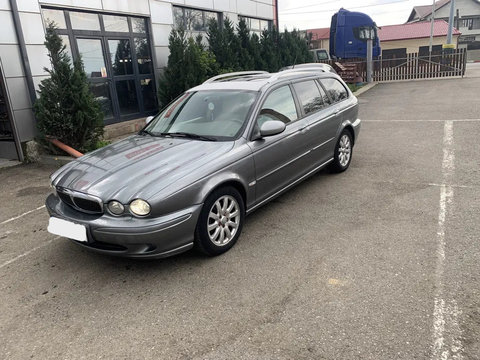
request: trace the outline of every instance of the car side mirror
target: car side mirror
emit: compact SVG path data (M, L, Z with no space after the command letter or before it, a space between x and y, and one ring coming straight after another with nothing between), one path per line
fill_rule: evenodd
M285 123L279 120L268 120L261 125L260 130L260 136L262 137L266 137L276 135L282 133L286 128L286 127Z
M150 116L145 119L145 123L148 124L154 119L154 116Z

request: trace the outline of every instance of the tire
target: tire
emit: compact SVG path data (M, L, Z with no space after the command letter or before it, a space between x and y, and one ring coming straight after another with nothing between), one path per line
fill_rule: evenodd
M217 189L209 195L202 208L197 224L195 232L195 246L197 250L209 256L216 256L224 253L234 246L240 235L242 230L245 217L245 208L244 201L239 191L232 187L228 186Z
M334 154L334 160L331 165L330 168L332 172L337 173L343 172L348 169L349 165L350 165L353 153L353 142L351 132L347 130L343 130L339 138L335 147Z

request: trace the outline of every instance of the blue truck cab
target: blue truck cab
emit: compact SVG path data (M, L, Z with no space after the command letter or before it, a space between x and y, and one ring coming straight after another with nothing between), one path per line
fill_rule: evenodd
M350 58L366 58L367 54L367 39L373 39L373 57L379 56L381 52L380 43L377 32L377 27L374 21L367 15L363 13L349 11L342 8L337 13L333 15L330 30L330 54L336 57L345 59Z

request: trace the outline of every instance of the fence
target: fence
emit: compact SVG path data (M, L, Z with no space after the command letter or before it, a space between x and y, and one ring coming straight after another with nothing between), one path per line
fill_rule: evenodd
M449 53L426 55L421 55L417 53L406 54L405 58L382 58L381 56L373 60L373 69L372 80L380 82L389 81L421 79L460 76L464 77L466 65L466 53L465 49L459 49ZM347 59L339 62L346 65L349 64L355 64L357 74L366 80L366 63L365 59ZM334 61L329 61L330 64L338 69ZM351 81L348 77L345 81Z

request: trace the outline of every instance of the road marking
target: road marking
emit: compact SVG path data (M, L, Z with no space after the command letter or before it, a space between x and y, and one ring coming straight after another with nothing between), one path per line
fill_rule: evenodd
M420 119L416 120L412 119L362 119L362 122L395 122L399 123L404 122L480 122L480 119L453 119L449 120L431 119Z
M0 265L0 269L1 269L7 266L16 261L21 259L26 256L48 245L54 241L62 237L58 236L57 236L52 239L51 239L40 245L34 248L29 250L22 254L17 256L16 257L5 262Z
M41 209L45 208L45 205L43 205L37 208L26 212L22 214L4 221L0 223L0 225L3 225L15 220L16 220L24 216Z
M437 247L436 251L437 257L435 275L435 280L436 290L435 294L433 318L434 338L432 360L443 360L452 359L459 360L463 359L463 346L461 342L461 331L458 321L459 310L455 300L447 301L445 299L443 279L445 264L445 226L448 209L452 206L454 194L452 183L455 167L454 162L455 158L453 142L453 120L445 121L444 130L442 172L444 184L440 185L440 194L439 209L437 229Z

